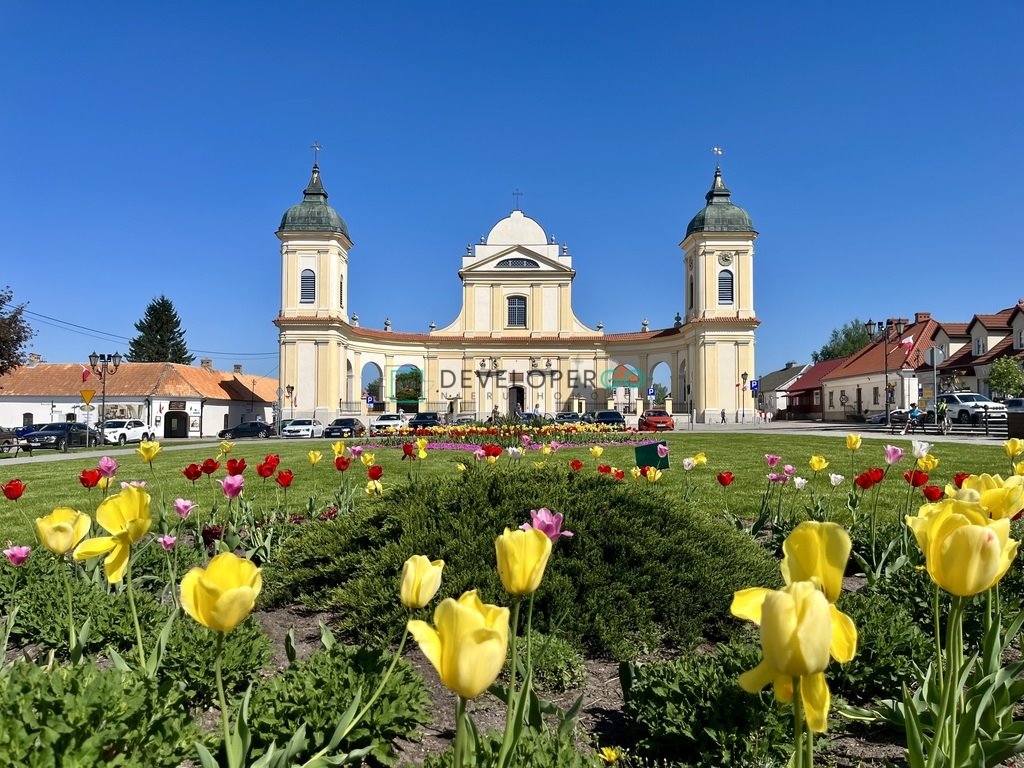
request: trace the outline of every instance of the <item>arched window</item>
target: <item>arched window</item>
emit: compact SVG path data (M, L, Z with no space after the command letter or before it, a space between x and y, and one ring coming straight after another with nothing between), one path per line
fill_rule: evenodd
M315 290L316 280L314 271L310 269L303 269L300 275L300 303L315 303Z
M721 305L730 305L734 303L734 295L733 274L730 270L724 269L719 272L718 279L718 303Z
M515 257L501 260L496 265L497 268L516 268L539 269L539 264L535 261L527 258Z
M339 279L339 307L344 307L344 276Z
M525 328L527 324L526 321L526 297L522 296L510 296L507 300L508 314L507 312L508 321L507 323L508 327L518 327Z
M688 301L688 308L691 309L693 308L694 300L694 283L692 275L689 280Z

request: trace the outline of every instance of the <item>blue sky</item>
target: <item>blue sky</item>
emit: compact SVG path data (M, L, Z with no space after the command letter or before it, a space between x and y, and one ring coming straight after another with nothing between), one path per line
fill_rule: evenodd
M452 3L45 3L5 0L0 5L0 156L0 277L35 314L33 349L50 361L81 361L92 351L124 351L149 300L163 292L177 305L190 347L225 368L238 361L253 373L277 375L275 316L279 305L278 221L308 182L312 141L320 141L322 179L351 233L350 303L365 326L417 332L450 322L458 311L460 255L513 207L512 190L523 190L522 207L575 255L575 310L582 321L616 332L669 326L683 303L681 239L713 177L713 145L724 146L723 171L736 203L749 210L759 234L756 261L759 374L803 360L845 321L931 311L939 320L960 321L1010 305L1024 293L1020 264L1024 118L1019 59L1024 7L1019 2L951 3Z

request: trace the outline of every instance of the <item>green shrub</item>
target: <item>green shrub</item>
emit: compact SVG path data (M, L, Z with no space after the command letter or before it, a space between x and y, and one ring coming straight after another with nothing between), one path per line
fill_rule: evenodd
M760 661L761 654L758 645L737 643L718 647L716 653L686 656L670 662L641 665L622 664L620 673L625 701L624 712L638 752L648 758L677 760L702 768L716 768L720 766L763 766L791 751L792 737L789 709L777 705L770 690L754 695L744 692L736 682L740 674L755 667Z
M523 733L511 763L518 768L597 768L604 765L593 750L587 749L580 751L571 735L563 737L550 730L538 731L528 728ZM480 768L495 765L500 749L503 734L493 731L481 736L475 760L466 764L466 768ZM422 764L421 768L451 768L454 764L453 750L451 746L441 755L428 757Z
M533 676L535 687L542 691L558 693L581 686L587 677L583 654L578 645L561 637L545 635L534 630L532 634ZM518 645L518 654L525 665L527 655L527 643L521 638Z
M852 661L843 665L833 663L828 672L831 692L855 704L867 703L879 698L890 698L898 694L903 683L914 679L914 665L924 669L935 651L929 638L904 608L888 600L863 590L855 593L843 593L837 606L850 616L858 630L857 653Z
M101 670L94 663L45 669L29 663L17 662L0 673L0 753L4 757L4 764L32 768L60 765L82 768L124 766L143 768L172 768L194 754L193 742L199 735L175 686L169 683L161 685L111 668Z
M740 625L729 616L728 607L735 589L756 585L772 587L779 583L778 565L748 536L695 508L685 509L662 488L618 483L600 475L568 476L554 468L540 472L487 466L473 468L457 477L421 480L388 489L383 497L363 504L347 519L309 525L283 546L279 558L265 569L264 580L274 591L266 596L269 604L298 599L312 609L338 611L342 629L379 643L393 641L407 617L397 598L398 577L405 559L416 552L446 561L440 598L476 588L486 602L509 604L495 570L494 539L506 527L516 527L529 518L529 510L545 506L562 513L576 537L559 541L537 596L534 626L544 632L557 625L560 633L600 654L629 659L666 641L685 646L702 638L725 639Z
M310 756L330 741L338 720L351 703L358 689L362 692L362 703L366 702L378 686L393 657L385 652L336 644L330 648L318 651L306 660L293 663L284 673L261 682L255 689L250 705L250 726L253 732L254 756L261 754L275 741L281 747L302 723L306 721ZM394 765L397 761L390 743L398 737L411 738L420 725L430 722L428 714L429 698L422 680L405 660L399 662L379 698L340 746L344 751L370 746L374 764Z

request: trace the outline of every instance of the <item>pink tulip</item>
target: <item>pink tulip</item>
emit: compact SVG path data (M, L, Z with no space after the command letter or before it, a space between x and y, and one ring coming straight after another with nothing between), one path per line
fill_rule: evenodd
M660 458L666 458L669 453L669 446L660 444L657 447L657 453Z
M795 474L795 467L790 464L786 464L783 468L784 473L788 476L791 476Z
M474 456L477 461L481 461L487 457L487 453L482 447L474 451Z
M356 459L360 458L364 450L363 446L351 446L348 450L352 458Z
M173 550L176 544L176 536L165 534L157 537L157 540L161 546L165 551L169 551Z
M904 454L904 450L896 446L886 445L884 449L886 464L893 465L899 462L902 458Z
M541 531L554 543L561 537L571 537L574 535L571 531L562 531L563 515L560 513L552 513L548 508L542 508L538 510L531 510L531 523L526 523L519 527L522 530L536 529Z
M30 546L12 546L2 551L12 565L17 566L23 565L27 560L31 551Z
M233 499L240 495L244 486L244 475L227 476L226 478L218 479L217 482L221 485L225 495L229 499Z
M519 437L523 445L526 446L530 445L532 442L532 438L528 435L524 434Z
M118 462L114 459L108 456L104 456L99 461L97 467L103 477L112 478L115 474L118 468Z
M774 468L778 464L782 457L772 454L766 454L764 458L765 458L767 464L770 468Z
M174 508L176 513L182 518L188 518L192 511L196 505L190 500L179 498L174 501Z
M554 452L558 450L561 446L560 444L553 440L549 443L551 450Z
M120 488L123 490L129 487L145 488L148 482L144 481L139 481L135 480L137 481L123 482L120 483Z

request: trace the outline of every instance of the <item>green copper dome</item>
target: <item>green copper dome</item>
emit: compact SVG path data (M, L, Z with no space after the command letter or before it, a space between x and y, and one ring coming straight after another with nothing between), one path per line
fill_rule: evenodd
M327 204L328 195L321 182L318 166L314 163L311 180L304 191L304 200L288 209L283 216L278 231L333 232L338 232L350 239L346 223L338 213Z
M724 184L720 169L716 167L713 185L706 195L707 205L697 213L689 223L686 230L686 237L695 232L754 232L751 219L746 210L733 204L731 200L731 193Z

